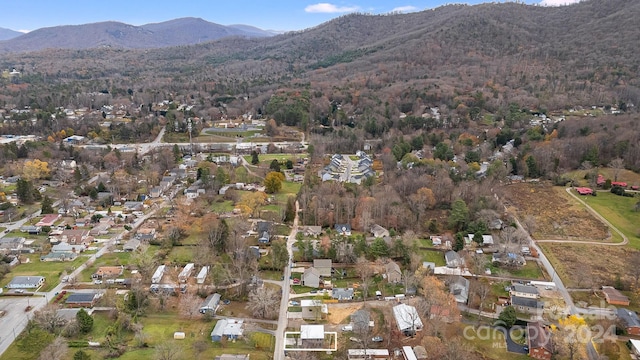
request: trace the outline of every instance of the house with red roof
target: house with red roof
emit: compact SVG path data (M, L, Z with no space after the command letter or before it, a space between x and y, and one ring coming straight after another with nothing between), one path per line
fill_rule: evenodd
M577 194L584 195L593 195L593 191L591 188L581 187L576 187L575 190L579 193Z
M60 214L46 214L37 224L36 222L36 226L49 226L49 227L53 226L56 221L60 218Z

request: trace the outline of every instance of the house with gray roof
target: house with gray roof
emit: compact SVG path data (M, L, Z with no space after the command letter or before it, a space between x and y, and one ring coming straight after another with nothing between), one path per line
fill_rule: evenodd
M302 275L302 285L315 288L318 288L320 284L320 274L318 270L313 267L311 267L306 269Z
M219 307L221 298L221 294L215 293L207 297L200 307L199 312L202 314L210 313L211 314L215 314L217 311Z
M450 250L445 253L446 266L450 268L457 268L463 266L464 266L464 261L457 252Z
M635 312L624 308L617 308L617 314L618 318L628 334L638 336L640 335L640 320Z
M469 290L469 280L461 276L455 276L453 281L450 284L450 290L453 295L458 303L466 304L468 302Z
M34 289L38 288L44 284L45 278L41 276L15 276L6 286L7 288L12 289Z
M338 300L352 300L354 295L354 289L352 288L334 288L332 291L332 298Z

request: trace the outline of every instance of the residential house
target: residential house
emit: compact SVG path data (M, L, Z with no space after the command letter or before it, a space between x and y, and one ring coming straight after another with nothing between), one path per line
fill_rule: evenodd
M20 231L23 232L33 235L37 235L41 233L42 229L41 227L37 226L33 226L25 225L27 226L22 226L20 227Z
M511 296L511 305L518 311L536 315L541 313L544 307L544 302L538 300L533 298L525 297Z
M130 213L136 211L142 211L144 210L144 206L143 202L135 201L127 201L122 205L123 207L123 212L128 213Z
M390 235L389 230L388 230L381 226L377 224L375 224L371 227L370 231L372 235L376 238L380 238L389 237Z
M504 224L502 220L498 218L489 221L488 226L489 230L502 230Z
M310 237L316 237L316 238L322 234L322 227L320 226L305 226L303 232L305 236Z
M419 315L415 307L402 303L393 307L393 312L398 328L401 332L407 336L411 336L415 334L415 332L420 330L423 328L423 324Z
M155 271L152 277L152 284L157 284L161 282L163 275L164 277L165 265L160 265Z
M260 221L256 223L256 230L259 236L258 241L261 244L267 244L270 242L271 234L273 223L268 221Z
M89 236L89 230L81 229L66 229L58 236L51 236L50 239L51 243L65 242L71 245L79 245L81 244L87 246L92 243L93 237Z
M64 304L69 307L80 308L78 307L87 308L92 308L101 296L96 293L74 293L69 295Z
M386 360L391 359L390 354L388 349L348 349L347 352L348 360Z
M301 325L300 330L300 338L302 347L307 349L318 348L322 348L324 343L325 334L324 325Z
M318 270L320 276L326 278L330 278L331 276L332 264L332 260L330 259L314 259L313 262L313 267Z
M351 225L349 224L335 224L335 229L338 234L344 236L351 236Z
M77 320L76 319L77 313L82 309L78 308L62 308L56 310L56 316L60 319L66 324ZM89 315L91 315L93 311L91 308L85 310Z
M457 252L450 250L445 253L446 266L450 268L455 268L460 267L465 265L464 261Z
M412 346L403 346L402 349L403 356L405 360L417 360L417 358L414 351L411 347Z
M250 360L250 356L249 354L245 355L235 354L221 354L223 355L218 355L213 359L216 360Z
M636 312L627 309L621 308L617 308L617 315L627 334L638 336L640 336L640 320Z
M141 241L145 241L148 242L156 239L156 229L151 227L145 227L140 229L136 232L135 238Z
M52 227L56 221L60 218L60 214L46 214L37 224L36 222L36 226L41 226L39 227L45 226Z
M270 239L271 237L268 231L264 231L260 233L259 232L260 236L258 238L258 243L263 244L268 244L270 243Z
M71 252L76 253L80 253L86 250L86 246L81 244L76 245L72 245L68 243L64 242L61 242L57 244L52 246L51 251L51 252L56 253L66 253Z
M402 273L400 268L398 264L393 261L389 261L385 266L385 274L386 278L389 283L398 283L402 281Z
M200 308L199 307L199 311L202 315L207 313L212 314L212 315L216 313L219 307L221 298L221 294L215 293L210 295L209 295L202 304Z
M4 238L0 238L0 254L7 255L12 254L16 255L21 253L24 247L26 239L23 237L8 237Z
M137 250L141 244L141 241L138 239L134 238L129 240L123 245L123 250L129 252L131 252Z
M433 246L438 246L442 245L442 237L438 236L430 236L430 240L432 241Z
M38 288L44 284L45 278L41 276L15 276L6 286L7 288L12 289L33 289Z
M94 279L113 279L117 278L123 274L124 270L124 266L100 266L96 271L91 277Z
M501 252L497 253L492 253L492 263L497 266L520 267L526 265L526 261L523 256L515 253L507 252Z
M550 333L548 329L540 322L532 322L527 324L527 344L529 348L529 356L535 359L544 360L551 360L553 352Z
M300 304L302 308L302 318L305 319L316 320L320 320L324 318L328 312L327 305L323 304L321 300L301 300Z
M78 255L78 253L74 252L50 252L49 254L43 255L40 257L40 261L47 262L59 262L72 261L76 259Z
M616 289L610 286L602 286L602 290L605 296L605 298L608 304L614 305L629 306L630 303L629 298Z
M450 284L450 292L455 296L456 302L464 304L468 303L469 289L469 280L461 276L454 276L453 280Z
M218 320L211 333L211 338L213 342L220 342L223 337L229 340L235 340L241 338L243 335L243 326L244 320L238 319L227 319Z
M182 270L178 276L179 281L183 283L187 282L188 279L191 275L194 269L195 265L194 263L189 263L185 265L185 266Z
M352 300L354 295L354 289L352 288L333 288L332 291L332 298L336 300Z
M302 285L315 288L318 288L320 284L320 274L318 270L313 267L310 267L305 270L302 276Z
M540 295L538 290L535 286L515 284L511 287L510 294L511 296L515 296L525 298L539 299Z
M150 190L149 195L152 198L159 198L162 194L162 188L159 186L155 186L157 187L154 187Z
M108 234L108 230L110 229L113 224L109 222L102 222L91 228L88 235L96 237L94 236L104 235Z
M197 284L204 284L205 281L209 270L209 266L203 266L196 277L196 280Z
M480 244L484 246L489 246L494 244L494 240L492 235L482 235L482 241ZM476 234L468 234L467 237L469 240L469 242L474 241L475 235Z

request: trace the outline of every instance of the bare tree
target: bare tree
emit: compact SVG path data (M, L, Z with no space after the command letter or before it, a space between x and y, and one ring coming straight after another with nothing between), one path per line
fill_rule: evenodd
M181 347L177 343L173 342L168 342L164 341L155 348L155 360L176 360L182 358L180 355L182 351Z
M620 173L625 167L624 160L621 158L617 158L612 160L609 164L609 168L610 166L613 170L614 174L614 181L618 181L618 177Z
M359 257L356 263L356 268L360 277L360 282L362 287L363 293L363 299L366 306L366 297L368 294L368 290L371 283L370 281L373 275L374 270L369 261L363 257Z
M250 292L247 308L252 311L253 315L259 318L274 318L277 314L280 301L280 296L276 290L264 286Z
M68 347L65 340L61 337L57 337L53 342L43 349L38 358L38 360L64 360L68 351Z
M64 319L57 314L58 306L53 304L47 304L43 309L38 311L34 313L33 321L42 329L46 331L54 334L58 332L66 323Z
M186 293L181 296L179 301L181 314L188 318L188 319L192 319L194 315L198 315L200 306L202 302L201 298L192 293Z
M484 304L491 291L491 287L489 283L486 278L483 278L478 280L473 281L472 286L473 292L478 296L479 300L479 313L483 311Z

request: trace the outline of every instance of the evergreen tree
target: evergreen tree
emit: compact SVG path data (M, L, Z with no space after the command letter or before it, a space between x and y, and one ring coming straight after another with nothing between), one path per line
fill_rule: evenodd
M281 170L281 166L277 159L273 159L271 163L270 164L270 170L277 172L280 172Z
M92 329L94 321L92 317L83 309L80 309L76 315L76 320L79 326L80 332L85 334L90 332Z
M33 203L33 190L31 182L23 179L18 179L16 186L16 193L18 198L22 203L29 204Z
M259 158L258 154L255 150L251 152L251 164L254 165L258 165L259 163Z
M287 204L285 212L284 221L285 222L291 222L294 220L295 216L296 205L295 204L296 201L294 196L289 196L287 200Z
M42 201L41 208L41 213L44 214L53 214L54 212L52 205L53 203L51 199L46 195L45 195Z

